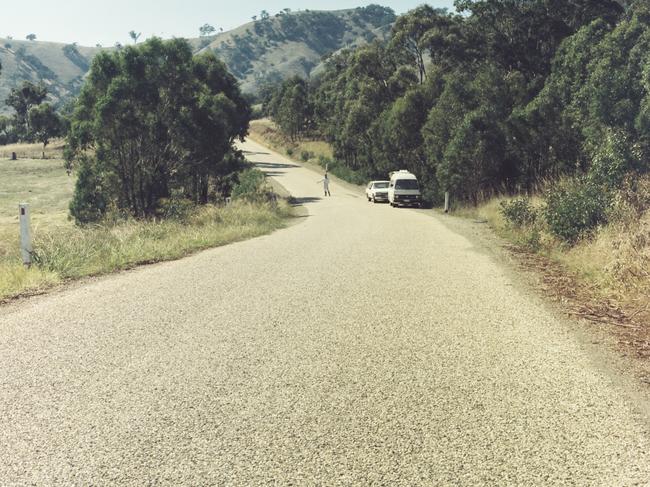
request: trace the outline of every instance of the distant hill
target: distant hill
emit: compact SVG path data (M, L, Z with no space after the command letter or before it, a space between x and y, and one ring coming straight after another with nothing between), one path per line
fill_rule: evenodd
M378 39L387 39L396 16L391 9L374 5L349 10L284 12L251 22L233 30L212 36L188 40L197 52L212 51L227 64L232 73L240 80L244 91L255 93L264 82L281 80L296 74L307 77L322 63L322 57L346 47L352 47ZM2 68L0 75L0 112L7 112L4 102L11 90L25 80L44 83L49 89L51 101L60 107L79 92L93 57L103 49L99 47L85 47L68 44L0 38L0 61Z
M243 90L247 92L255 92L263 82L281 80L296 74L307 77L321 64L323 56L347 47L353 47L379 39L387 39L396 16L391 9L375 5L350 10L285 12L249 23L231 31L216 36L204 49L210 49L229 66L231 72L241 80Z
M42 82L47 86L51 100L56 105L60 105L79 91L92 59L100 49L55 43L32 41L23 41L0 38L0 61L2 68L0 75L0 111L7 111L4 102L11 89L19 85L25 80L36 82Z

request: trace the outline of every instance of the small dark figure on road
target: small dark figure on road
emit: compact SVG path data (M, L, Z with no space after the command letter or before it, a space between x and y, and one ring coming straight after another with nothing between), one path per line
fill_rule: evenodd
M324 176L324 179L320 180L319 183L323 183L324 192L324 196L331 196L329 189L329 183L330 183L327 172L326 172Z

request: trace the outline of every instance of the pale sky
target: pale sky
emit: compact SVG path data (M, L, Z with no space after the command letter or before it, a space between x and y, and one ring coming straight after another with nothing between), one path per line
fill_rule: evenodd
M119 41L124 44L129 42L128 31L142 32L142 40L154 35L165 38L176 37L198 37L198 27L206 23L228 30L250 21L252 16L264 9L273 15L284 8L295 10L332 10L357 7L375 3L393 8L399 15L425 2L418 0L387 0L381 1L365 0L230 0L54 0L22 0L3 3L0 9L1 26L0 37L12 36L16 39L23 39L30 33L36 34L37 40L70 43L75 42L85 46L93 46L98 43L109 47ZM453 11L453 0L431 0L426 3L434 7L445 7Z

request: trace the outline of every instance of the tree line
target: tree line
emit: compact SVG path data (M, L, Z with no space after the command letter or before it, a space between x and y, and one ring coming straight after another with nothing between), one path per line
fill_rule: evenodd
M236 80L211 52L194 56L190 44L181 38L168 41L153 38L142 43L111 52L104 51L94 58L91 69L71 116L65 154L67 166L78 174L70 210L78 223L86 223L101 220L108 214L124 214L139 218L165 216L165 208L180 204L205 204L229 194L243 166L243 157L232 144L247 134L251 108L241 94Z
M455 14L424 5L396 19L389 43L375 42L354 50L345 50L327 58L322 75L310 80L291 78L265 93L264 108L291 139L312 135L330 141L337 160L370 178L384 178L390 170L405 168L417 174L429 200L437 204L448 190L458 199L473 203L496 192L531 192L543 182L563 176L584 177L599 188L618 184L630 172L648 172L650 155L650 7L646 1L633 2L625 8L614 0L455 0Z
M14 113L12 116L0 116L0 145L22 142L39 142L43 144L44 148L48 145L51 139L65 135L67 126L65 118L58 114L52 104L45 102L48 94L46 87L42 84L36 84L26 81L19 86L13 89L5 101L6 105L13 109Z

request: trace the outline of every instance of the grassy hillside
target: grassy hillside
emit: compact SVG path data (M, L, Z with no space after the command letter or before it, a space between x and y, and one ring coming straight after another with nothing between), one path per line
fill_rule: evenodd
M0 38L0 62L2 66L2 72L0 76L0 111L7 111L4 102L11 89L19 85L22 81L43 82L48 88L52 102L56 105L60 105L79 91L92 59L100 49L55 43L34 41L23 41Z
M387 39L396 15L389 9L371 4L371 6L348 10L334 11L316 11L284 12L268 18L251 22L231 31L216 36L204 49L212 50L216 55L227 63L230 69L242 82L243 91L254 92L265 82L282 80L293 75L308 77L318 68L324 56L344 48L358 46L376 39Z
M329 12L319 11L282 12L267 19L251 22L233 30L208 37L189 40L198 53L209 49L226 63L231 71L242 83L242 89L246 92L255 92L264 82L284 79L293 75L309 76L319 65L323 56L346 47L352 47L377 39L386 39L395 16L392 11L378 6L370 6L356 9ZM68 44L0 38L0 62L2 66L0 77L0 114L9 111L3 102L11 90L25 80L45 83L50 93L51 101L59 107L79 91L92 59L102 48L79 46Z

